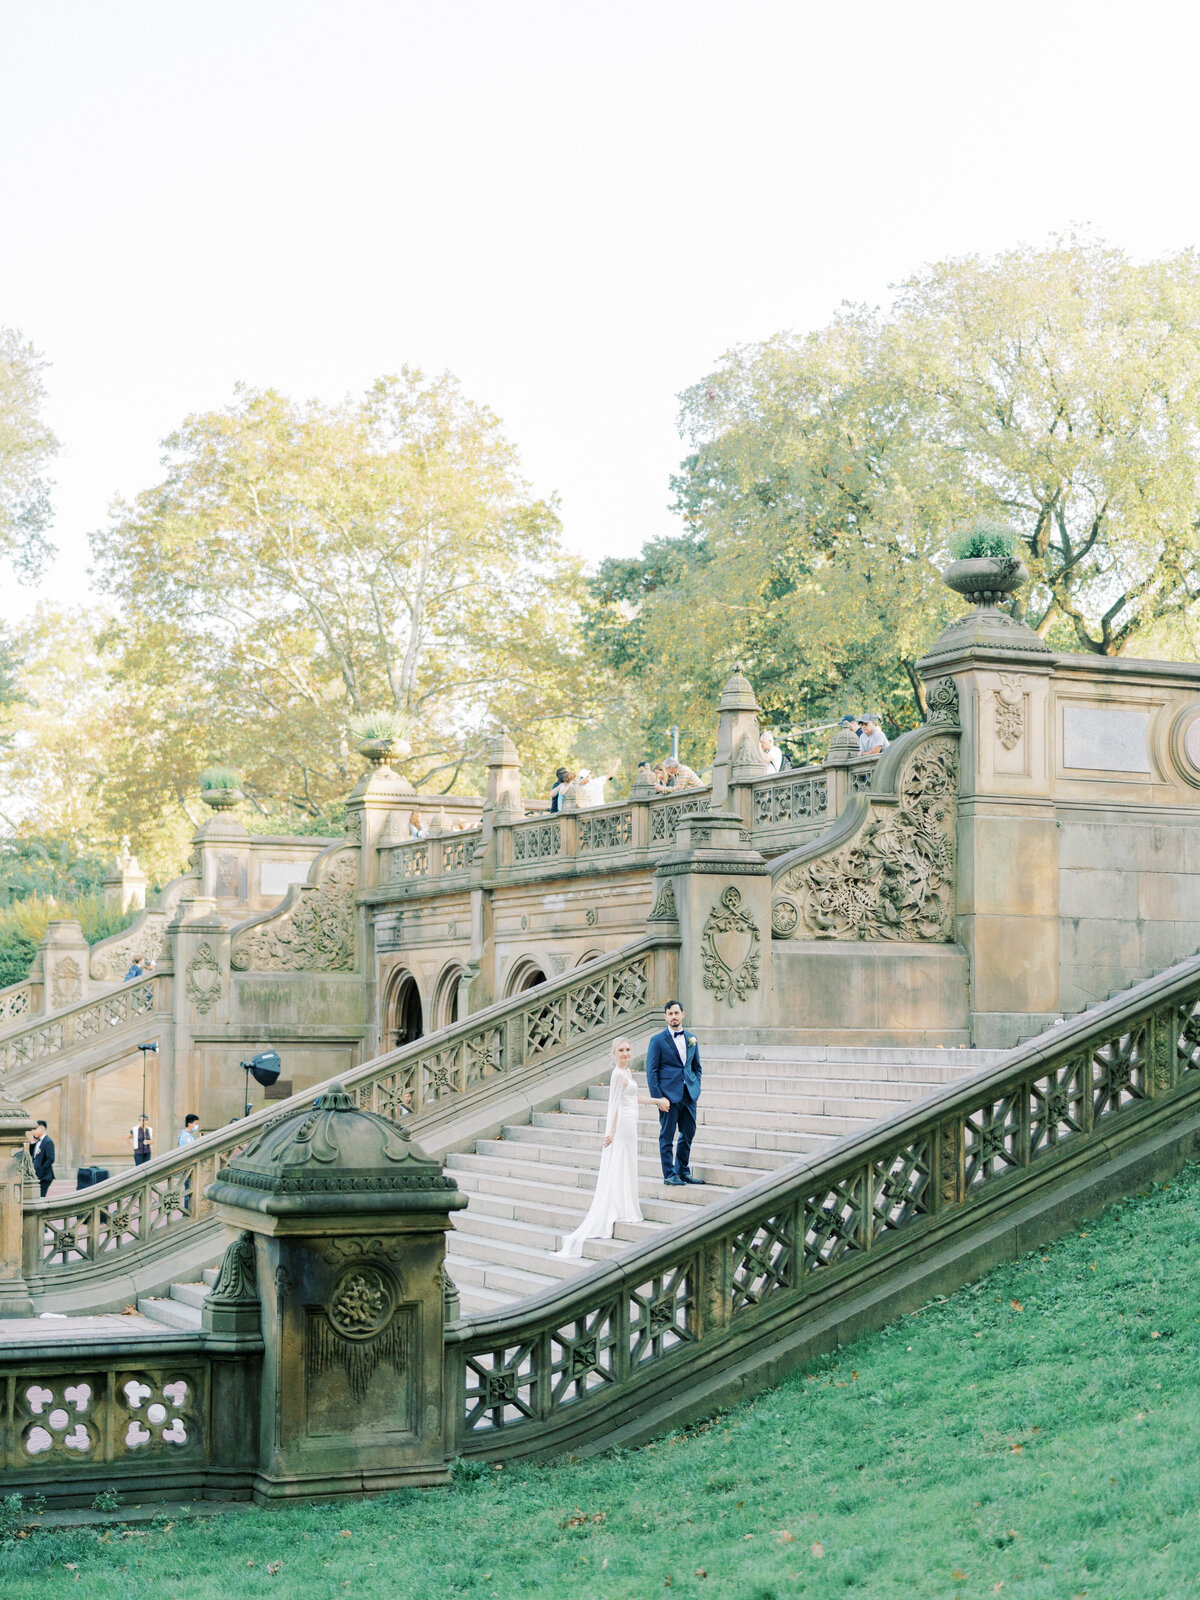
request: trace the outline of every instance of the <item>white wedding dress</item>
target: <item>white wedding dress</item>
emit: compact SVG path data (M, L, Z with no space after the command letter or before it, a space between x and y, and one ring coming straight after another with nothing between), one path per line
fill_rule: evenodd
M613 1068L604 1133L613 1139L602 1150L597 1183L590 1209L580 1226L564 1239L556 1256L581 1258L585 1240L592 1238L611 1238L616 1221L639 1222L643 1220L639 1202L637 1138L638 1116L638 1090L632 1074L618 1066Z

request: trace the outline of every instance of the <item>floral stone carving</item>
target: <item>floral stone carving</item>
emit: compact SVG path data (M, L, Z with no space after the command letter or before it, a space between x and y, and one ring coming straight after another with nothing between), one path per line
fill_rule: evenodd
M677 908L672 880L666 879L659 887L648 921L672 921L677 919Z
M397 1372L402 1371L408 1355L408 1317L397 1313L396 1290L386 1274L373 1265L357 1264L344 1272L334 1287L328 1306L321 1312L310 1313L307 1334L307 1368L310 1377L318 1377L338 1365L344 1369L355 1401L361 1401L380 1362L388 1361Z
M220 1000L222 988L222 977L221 968L209 942L205 940L198 947L186 970L186 993L198 1012L205 1014Z
M1020 740L1024 731L1024 678L1019 674L1000 673L1000 687L994 697L996 735L1001 745L1007 750L1012 750Z
M248 1232L243 1232L225 1251L217 1279L208 1298L212 1305L239 1305L259 1302L253 1236Z
M948 675L938 679L930 688L927 694L927 709L926 724L951 726L956 728L960 726L959 696L954 679Z
M144 912L131 929L118 939L103 942L94 948L90 960L91 978L116 982L122 979L135 955L157 963L162 954L166 939L167 918L162 912L156 911L151 913Z
M953 940L953 903L957 769L957 741L949 738L932 740L918 749L904 768L896 807L872 805L866 822L851 839L831 853L799 865L782 876L772 908L772 929L776 937L944 942Z
M291 893L281 909L237 935L232 945L231 964L235 970L353 971L357 961L356 915L354 898L357 886L358 866L356 851L348 847L339 852L325 870L315 888L305 886Z
M720 906L711 908L705 924L701 942L704 987L713 991L718 1000L745 1001L749 991L759 986L759 930L752 917L741 908L741 893L735 886L729 886L722 893Z
M82 992L82 972L78 963L70 955L59 959L54 968L52 986L52 1004L55 1009L69 1005L80 999Z

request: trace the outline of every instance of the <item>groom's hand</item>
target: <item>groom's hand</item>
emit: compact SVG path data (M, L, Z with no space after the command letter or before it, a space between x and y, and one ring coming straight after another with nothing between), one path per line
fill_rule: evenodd
M670 1110L670 1102L665 1096L654 1101L654 1103L659 1110L664 1113Z

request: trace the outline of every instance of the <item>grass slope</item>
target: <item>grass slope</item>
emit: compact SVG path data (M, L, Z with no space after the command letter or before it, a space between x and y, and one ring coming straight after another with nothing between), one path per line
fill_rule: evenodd
M766 1600L793 1596L970 1597L1171 1600L1200 1595L1200 1169L1191 1168L1172 1184L1114 1208L1080 1232L900 1321L757 1400L641 1450L577 1463L465 1473L451 1490L393 1495L370 1503L264 1511L127 1532L117 1528L39 1532L0 1552L0 1595L120 1600L130 1597L320 1600L551 1595L560 1600L664 1596Z

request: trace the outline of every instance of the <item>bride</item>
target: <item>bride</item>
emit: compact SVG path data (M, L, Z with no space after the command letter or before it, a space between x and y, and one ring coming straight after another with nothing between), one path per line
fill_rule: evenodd
M581 1258L585 1239L611 1238L616 1221L639 1222L643 1220L639 1202L637 1136L639 1103L652 1104L648 1096L640 1095L630 1067L633 1049L629 1040L620 1037L612 1046L613 1071L611 1076L604 1138L597 1182L590 1209L580 1226L563 1240L557 1257Z

